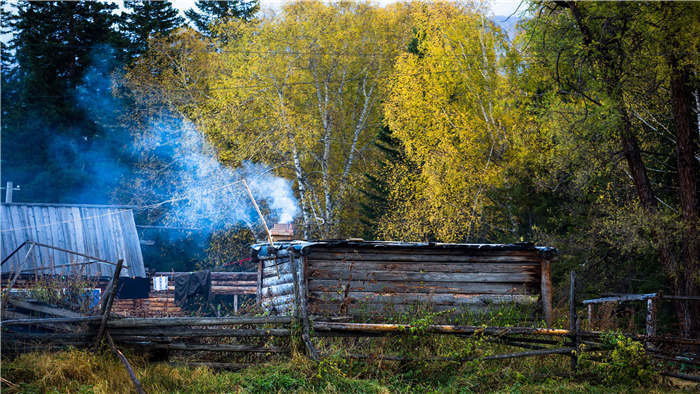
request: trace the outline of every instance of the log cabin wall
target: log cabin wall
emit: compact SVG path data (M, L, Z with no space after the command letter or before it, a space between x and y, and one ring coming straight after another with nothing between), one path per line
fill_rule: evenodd
M269 254L261 256L257 261L259 272L258 300L264 308L274 314L280 314L284 315L289 314L294 310L295 299L294 276L292 271L292 267L297 267L297 278L303 277L302 266L302 257L293 251L293 249L282 249Z
M262 271L259 286L259 296L263 307L274 313L285 314L294 309L294 283L290 267L296 263L299 287L312 315L363 315L409 310L417 304L425 305L436 311L451 309L485 310L507 303L529 304L540 303L545 320L551 323L551 281L549 277L550 261L557 254L555 249L528 244L440 244L346 241L326 242L297 242L276 244L274 249L264 245L255 245L253 255Z

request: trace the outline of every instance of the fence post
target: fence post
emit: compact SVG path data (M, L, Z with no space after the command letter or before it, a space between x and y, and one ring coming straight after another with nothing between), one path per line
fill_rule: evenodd
M104 335L106 328L106 324L110 314L113 302L117 292L120 273L123 265L123 259L119 259L115 268L114 275L108 287L109 291L109 294L105 294L106 298L102 301L102 305L101 309L102 313L102 319L98 330L95 347L98 347Z
M571 373L575 374L577 366L578 339L577 326L577 321L575 307L575 285L576 275L574 270L570 270L570 281L569 304L569 328L571 340L573 344L574 350L571 354L571 359L570 363Z
M652 337L656 335L656 312L657 304L654 303L654 300L659 297L660 292L657 292L655 297L649 298L647 300L646 326L646 334L647 338ZM654 343L647 339L646 344L647 348L652 348Z

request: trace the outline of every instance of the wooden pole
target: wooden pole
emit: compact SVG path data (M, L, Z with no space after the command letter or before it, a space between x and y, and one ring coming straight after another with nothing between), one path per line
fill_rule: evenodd
M109 317L111 309L118 287L119 277L122 267L123 263L123 259L119 259L117 263L111 285L109 288L110 292L103 301L102 308L102 319L98 330L97 335L95 346L99 346L106 329L107 321Z
M588 326L588 330L593 330L593 304L588 304L587 307L587 314Z
M551 328L553 322L552 311L552 293L551 270L551 260L543 259L541 263L541 276L540 280L541 290L541 298L544 318L548 328Z
M572 374L575 374L577 366L577 343L578 335L574 332L576 332L576 327L577 321L575 307L575 285L576 275L574 270L570 270L570 281L569 304L569 329L572 334L571 337L572 343L574 343L574 351L571 352L571 358L570 365Z
M107 341L108 339L109 344L113 351L118 357L124 365L136 389L137 393L142 394L146 394L142 387L140 382L136 376L131 366L126 358L121 351L117 349L109 333L106 333Z
M302 338L310 358L315 361L321 360L319 354L310 339L310 330L307 310L302 305L300 286L298 271L299 265L295 256L290 255L290 261L292 274L294 285L293 284L294 290L296 315L297 319L302 325Z
M262 214L253 196L251 191L248 186L245 180L246 179L242 179L242 183L244 186L262 222L266 232L270 246L273 246L273 239L271 235L270 231Z

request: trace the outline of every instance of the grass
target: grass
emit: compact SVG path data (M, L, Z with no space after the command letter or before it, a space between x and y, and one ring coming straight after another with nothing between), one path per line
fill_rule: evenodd
M260 393L294 392L303 393L411 393L418 392L449 393L494 392L511 393L568 392L595 393L622 392L656 393L698 390L698 386L680 387L657 377L651 385L605 383L601 378L587 370L575 377L568 377L568 359L556 356L516 360L461 363L402 364L376 361L360 362L333 356L316 363L297 353L287 360L253 366L238 372L218 372L205 367L192 368L148 363L139 354L126 353L147 393L200 393L223 392ZM2 363L2 377L13 385L4 384L1 391L9 393L125 393L134 391L123 365L110 353L70 349L51 353L28 353Z
M593 362L590 352L580 358L580 368L575 376L570 376L569 358L561 355L494 361L447 362L407 361L398 362L382 361L381 355L469 357L520 351L476 335L469 337L430 335L425 333L425 328L449 316L444 314L421 311L388 315L387 321L412 324L413 329L402 335L371 338L313 338L320 351L327 356L315 363L294 350L290 358L280 358L236 372L220 372L204 367L192 368L147 362L144 354L133 351L124 351L147 393L214 393L218 392L259 393L293 392L298 393L537 393L543 392L584 393L635 392L641 393L700 392L700 386L662 378L657 371L663 368L647 358L641 345L613 332L603 340L613 351L594 355L608 357L599 362ZM134 392L125 368L110 351L94 352L72 349L62 351L24 354L14 359L3 359L1 373L4 380L1 392L14 393L119 393ZM448 323L500 326L533 324L522 319L531 315L512 308L504 308L485 315L462 314ZM251 355L232 355L224 353L215 355L210 360L220 362L249 362L257 358ZM369 355L375 359L356 360L350 357L354 353ZM303 349L296 334L291 344L293 349ZM272 338L267 340L268 344L277 344L288 339Z

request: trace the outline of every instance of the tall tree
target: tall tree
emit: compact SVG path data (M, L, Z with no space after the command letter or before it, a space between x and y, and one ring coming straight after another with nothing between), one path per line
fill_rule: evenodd
M120 23L122 31L126 33L131 43L131 53L138 54L145 52L149 47L149 40L155 36L168 36L176 29L182 26L185 20L179 15L179 11L173 7L171 3L167 1L146 1L125 1L124 5L127 10L123 15Z
M554 70L558 81L582 81L580 69L590 68L590 77L599 81L600 90L594 93L583 91L577 83L560 83L562 90L573 92L590 104L611 112L614 116L608 126L613 130L626 164L626 169L634 187L638 203L645 215L652 218L648 230L657 250L659 260L674 294L697 295L700 288L697 251L697 162L693 158L697 149L697 117L693 110L693 94L695 87L691 77L697 68L697 23L691 22L698 14L698 6L692 3L669 5L642 4L634 7L619 3L583 3L567 1L537 3L545 12L539 12L542 25L554 26L568 23L575 28L577 35L572 47L573 56L559 54ZM664 157L675 149L677 180L662 176L673 172L655 169L652 177L648 163L658 157ZM693 317L699 313L690 310L687 304L679 301L677 311L684 331L690 334L699 323ZM676 229L680 234L682 253L677 252L679 241L670 235L671 229L663 229L662 222L675 215L672 205L679 204L682 224ZM645 138L647 131L672 130L676 137L668 139L673 145L662 143L653 145ZM560 60L569 58L578 63L578 68L568 78ZM668 193L677 187L680 193Z
M196 8L189 9L184 13L195 26L198 31L207 36L215 35L212 29L212 25L216 23L223 23L230 19L250 20L256 14L259 9L259 0L245 0L217 1L197 0L195 3Z
M375 152L367 147L379 126L381 93L393 60L408 40L405 10L399 6L381 9L362 4L346 3L327 5L320 2L300 2L285 6L281 15L258 23L246 23L234 20L223 26L229 33L238 35L240 39L227 41L221 54L211 59L217 69L216 78L210 81L210 96L191 113L219 150L219 156L229 164L238 165L244 160L255 160L275 166L281 174L292 177L301 201L304 235L326 237L342 233L343 215L358 211L349 203L357 192L358 174L362 174L361 165ZM363 43L361 50L357 45L358 41Z
M505 37L495 25L474 9L465 6L438 3L421 5L415 13L415 49L399 58L394 67L395 73L384 108L385 119L397 138L403 143L408 158L419 170L395 185L393 214L384 223L384 235L421 240L462 241L473 239L482 222L483 208L491 203L484 197L487 190L502 183L504 170L511 152L509 148L517 117L512 108L513 93L507 82L507 67L511 54Z
M95 59L114 49L110 56L120 56L121 36L116 30L115 4L89 1L63 2L35 2L23 1L18 3L16 13L10 20L13 33L11 44L15 51L16 67L16 94L11 101L3 97L3 111L10 111L12 115L3 119L2 130L3 146L3 178L23 185L22 198L28 200L60 200L85 183L88 179L83 172L87 167L65 164L65 155L74 155L98 137L100 131L77 103L76 87L81 84L86 72Z

